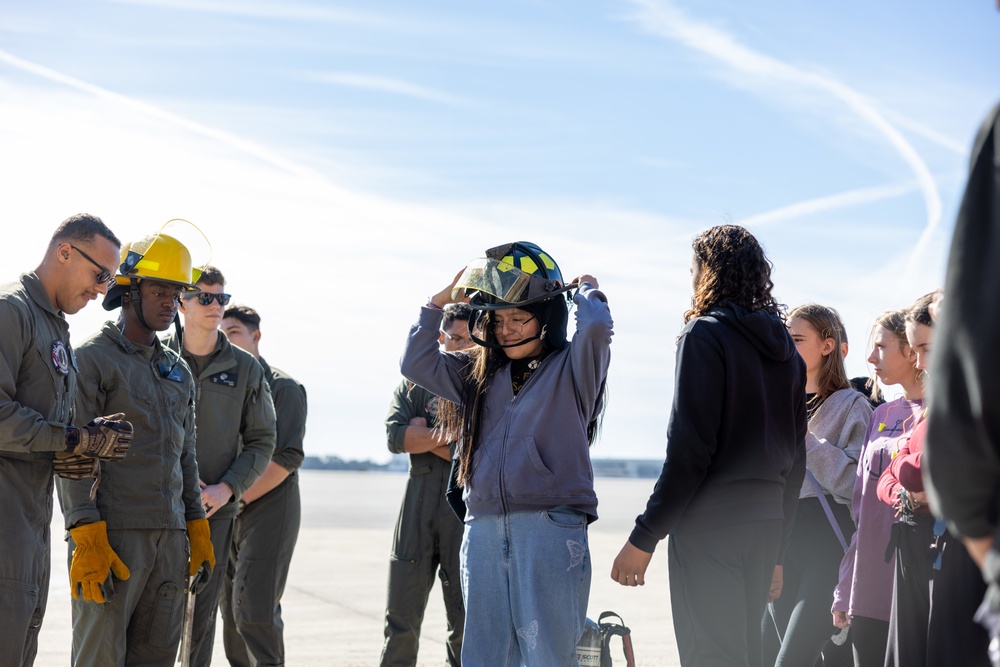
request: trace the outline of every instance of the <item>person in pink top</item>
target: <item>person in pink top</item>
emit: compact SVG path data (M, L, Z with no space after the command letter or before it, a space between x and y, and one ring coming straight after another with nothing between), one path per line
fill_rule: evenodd
M897 519L893 531L896 564L886 663L887 667L932 667L938 665L961 665L965 667L989 667L987 648L989 639L985 630L972 620L986 587L977 568L964 548L946 534L944 522L936 520L929 510L922 475L923 446L928 422L921 416L919 423L878 480L878 498L896 511ZM906 323L907 338L916 356L916 366L924 374L928 368L933 334L932 305L936 292L919 297L907 314Z
M904 395L877 407L870 420L858 467L852 499L852 510L857 529L840 566L840 581L834 591L832 609L835 627L850 626L856 667L884 667L892 596L894 559L885 557L895 516L894 509L877 499L877 484L880 476L902 444L899 439L910 434L923 408L923 389L915 363L915 355L906 339L905 324L906 309L888 312L877 318L873 333L873 348L868 360L883 385L901 385Z

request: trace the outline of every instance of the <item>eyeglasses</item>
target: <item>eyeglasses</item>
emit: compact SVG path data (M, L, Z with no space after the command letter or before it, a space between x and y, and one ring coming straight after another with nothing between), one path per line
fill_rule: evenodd
M117 284L117 282L113 273L101 265L82 250L70 243L70 247L80 253L83 257L100 270L100 271L96 277L97 284L104 283L109 289Z
M185 299L191 299L196 298L199 304L203 306L208 306L212 304L213 300L217 300L219 305L224 307L228 305L231 298L231 294L222 293L200 292L198 293L184 296Z
M495 334L500 334L505 327L509 333L515 334L520 334L525 324L535 319L535 315L524 320L512 320L498 321L492 324L492 329Z

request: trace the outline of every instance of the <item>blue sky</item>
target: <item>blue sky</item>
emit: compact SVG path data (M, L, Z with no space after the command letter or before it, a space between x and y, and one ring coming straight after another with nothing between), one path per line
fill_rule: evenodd
M775 264L776 295L790 306L814 300L841 309L853 342L849 371L864 375L868 325L879 312L904 305L939 284L974 133L989 107L1000 98L1000 13L990 1L834 3L639 0L598 2L318 2L224 1L0 2L0 213L8 240L0 250L0 266L10 278L34 267L53 227L81 209L101 215L123 239L143 236L173 217L187 217L205 230L237 301L254 305L265 317L262 350L271 362L303 380L310 394L309 451L353 458L386 458L383 424L403 339L419 305L484 248L511 240L533 240L552 254L568 276L592 272L609 294L616 329L604 439L593 455L660 458L672 387L674 339L689 297L690 238L709 226L729 221L746 225L761 239ZM95 304L71 319L75 341L83 340L106 315Z

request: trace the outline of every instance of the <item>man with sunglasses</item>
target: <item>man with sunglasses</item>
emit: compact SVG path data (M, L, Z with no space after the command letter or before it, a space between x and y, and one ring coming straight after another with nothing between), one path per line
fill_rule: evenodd
M206 265L196 283L198 291L183 295L180 308L184 323L182 333L169 337L165 344L179 353L192 370L196 385L197 458L201 489L201 501L208 519L214 552L222 566L215 568L207 583L197 594L190 650L192 667L208 667L212 661L216 615L226 569L225 563L231 547L239 502L243 493L258 479L268 466L276 441L276 419L271 393L262 367L251 354L231 344L220 327L230 296L224 292L225 278L217 268Z
M0 286L0 500L4 518L0 520L0 617L4 640L0 645L0 665L33 665L48 593L53 483L53 454L64 457L91 435L92 427L72 428L73 410L77 387L77 365L70 343L66 314L74 314L106 291L114 269L118 265L120 242L99 217L80 213L63 221L53 234L41 263L34 272L22 274L18 282ZM76 457L80 463L96 465L94 457ZM86 419L96 415L78 415Z
M298 472L304 458L303 444L308 410L306 389L286 372L269 364L260 354L260 315L247 305L230 306L225 312L222 327L230 342L251 353L261 363L271 388L277 420L277 440L274 453L264 474L242 495L221 603L225 651L231 667L278 666L286 664L281 602L300 526L301 512Z
M448 665L460 666L465 615L460 578L460 550L464 527L446 500L445 493L449 483L454 445L442 440L442 432L437 423L439 397L405 379L396 389L386 421L388 448L392 453L409 453L409 476L395 531L389 568L383 644L380 666L395 667L416 664L422 620L436 573L441 579L448 631L447 650ZM470 307L463 302L445 305L438 342L445 351L456 352L473 346L469 331Z

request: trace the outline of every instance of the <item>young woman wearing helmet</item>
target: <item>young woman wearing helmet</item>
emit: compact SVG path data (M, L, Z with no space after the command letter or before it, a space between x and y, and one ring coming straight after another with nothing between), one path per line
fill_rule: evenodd
M566 286L555 262L535 244L519 242L490 249L429 300L411 331L401 363L402 375L453 403L441 411L447 440L460 437L458 476L467 510L461 560L466 619L462 656L463 664L544 666L576 664L576 645L584 626L592 572L586 526L598 516L589 451L604 404L604 387L609 364L612 321L606 300L594 277L584 274ZM469 332L478 345L472 351L440 352L437 341L442 306L452 300L453 290L474 308ZM568 295L575 287L576 329L572 343L567 342Z

